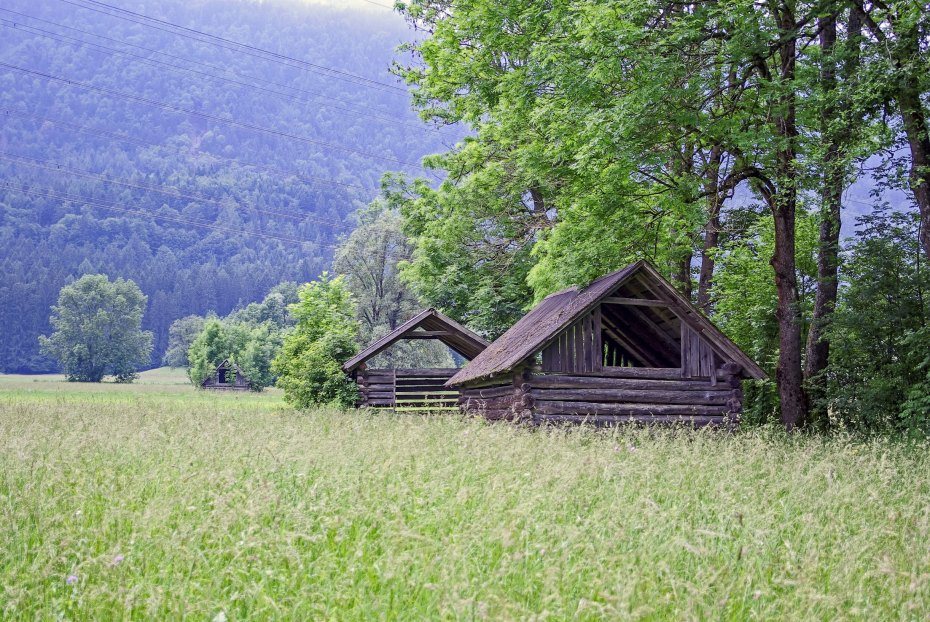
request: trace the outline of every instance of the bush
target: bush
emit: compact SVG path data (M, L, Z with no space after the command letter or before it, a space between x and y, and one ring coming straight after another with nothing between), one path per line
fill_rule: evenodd
M50 337L43 336L39 339L42 351L49 356L58 360L69 381L100 382L107 373L115 376L118 382L130 382L136 378L138 368L149 362L153 344L152 332L140 330L147 298L133 281L120 279L111 282L106 275L86 275L61 289L57 305L52 307L51 325L56 329Z
M331 279L325 272L319 280L306 285L299 290L299 302L289 309L297 321L296 328L285 339L282 349L272 364L272 371L278 375L277 386L284 390L286 400L292 405L302 408L322 404L351 406L357 398L357 388L341 369L341 364L350 358L357 350L356 338L359 326L354 316L354 301L342 277Z

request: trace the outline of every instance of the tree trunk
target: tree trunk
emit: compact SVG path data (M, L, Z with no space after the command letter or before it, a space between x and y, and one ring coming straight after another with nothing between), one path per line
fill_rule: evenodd
M710 312L710 295L715 264L714 253L719 245L720 221L720 212L724 197L720 195L719 182L719 173L722 160L723 150L716 145L711 149L707 170L705 174L705 192L708 202L708 221L705 229L698 286L697 304L700 309L706 313Z
M930 135L928 129L927 120L916 85L907 80L901 81L897 98L909 147L911 157L910 174L910 184L919 210L921 221L921 229L920 242L925 254L930 258Z
M820 38L823 61L821 72L821 82L826 101L821 113L821 138L827 142L823 166L821 197L821 219L819 235L817 274L817 287L812 321L807 340L805 377L810 395L819 395L822 384L819 376L828 365L830 343L825 331L835 308L838 290L839 246L842 194L845 179L842 152L846 132L836 130L836 107L833 98L836 92L836 70L834 57L837 29L835 20L823 17L820 21L821 33ZM850 29L854 26L851 18Z
M775 252L771 261L775 274L775 281L778 298L776 313L779 329L779 356L776 377L781 405L781 420L788 430L793 430L805 422L807 411L807 402L803 387L801 352L801 320L796 272L795 249L795 218L796 204L795 189L782 189L774 199L776 204L773 210L775 229Z
M775 274L775 281L778 299L776 314L779 328L779 357L776 375L781 406L781 421L789 431L805 423L807 412L807 402L803 386L801 324L796 267L796 219L797 193L796 146L798 135L796 116L797 95L793 87L796 75L796 39L790 38L780 49L780 61L779 76L783 90L775 118L775 127L779 140L776 152L776 172L777 188L768 192L768 202L773 214L775 251L771 261ZM793 12L784 3L778 12L779 26L786 33L796 28Z
M693 254L690 250L682 251L678 259L674 279L678 286L678 288L685 297L691 300L692 294L691 265Z
M911 157L909 174L910 186L919 210L921 221L920 242L925 254L930 258L930 136L926 111L921 100L920 82L926 70L923 66L914 68L915 60L920 58L920 32L915 23L902 25L892 11L887 11L883 19L891 28L893 39L888 37L859 2L854 9L877 41L884 47L891 49L891 60L897 74L892 82L894 99L898 107Z

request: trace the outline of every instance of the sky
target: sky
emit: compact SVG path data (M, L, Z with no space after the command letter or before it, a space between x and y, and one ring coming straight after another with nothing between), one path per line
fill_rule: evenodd
M345 8L349 8L353 10L363 10L374 15L383 15L385 20L398 20L402 19L397 13L393 11L393 0L301 0L302 2L312 5L314 4Z

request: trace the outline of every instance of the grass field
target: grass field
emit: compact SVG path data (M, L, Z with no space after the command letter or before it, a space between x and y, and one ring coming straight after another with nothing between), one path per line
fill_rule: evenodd
M53 378L0 377L0 619L219 619L496 619L927 620L930 607L930 446L847 439L787 438L774 432L672 434L651 432L537 431L456 418L288 411L278 395L224 395L195 392L175 374L156 371L137 385L73 385Z

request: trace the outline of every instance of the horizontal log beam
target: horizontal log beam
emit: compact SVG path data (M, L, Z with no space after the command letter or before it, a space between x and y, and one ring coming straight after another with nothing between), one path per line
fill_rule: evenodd
M447 331L415 331L404 335L402 339L435 339L441 337L448 337L452 335Z
M532 389L529 394L537 400L583 402L630 403L689 405L725 405L733 397L730 390L716 391L679 391L655 390L599 389L574 389Z
M399 368L395 370L389 369L373 369L367 370L368 377L377 376L381 376L394 377L395 373L398 378L405 377L450 377L460 370L457 368Z
M724 390L731 390L727 387L717 386L712 385L709 380L678 379L674 380L626 378L611 378L592 376L543 375L538 375L530 378L528 382L531 389L542 388L562 389L579 388L587 388L594 389L598 388L613 389L698 391L719 389Z
M619 297L613 296L615 297L607 297L602 300L602 303L609 304L627 305L634 306L665 307L669 306L668 302L660 300L653 300L637 298Z
M670 368L652 367L603 367L599 370L590 372L573 372L565 375L619 378L668 379L672 380L676 379L681 380L681 371L679 367ZM548 373L545 375L557 375Z
M726 405L701 405L612 403L546 400L536 399L535 404L535 411L540 414L604 415L717 415L722 416L727 412Z
M647 424L680 425L692 427L719 426L729 425L729 420L723 416L711 416L653 415L649 416L637 415L581 415L555 414L553 415L534 415L533 420L536 424L555 423L587 424L598 426L612 426L628 424Z
M511 385L506 386L474 389L462 389L461 392L462 396L481 398L497 397L513 395L516 389Z
M459 398L458 403L465 405L470 409L483 408L508 408L517 402L513 397L499 397L497 398Z

